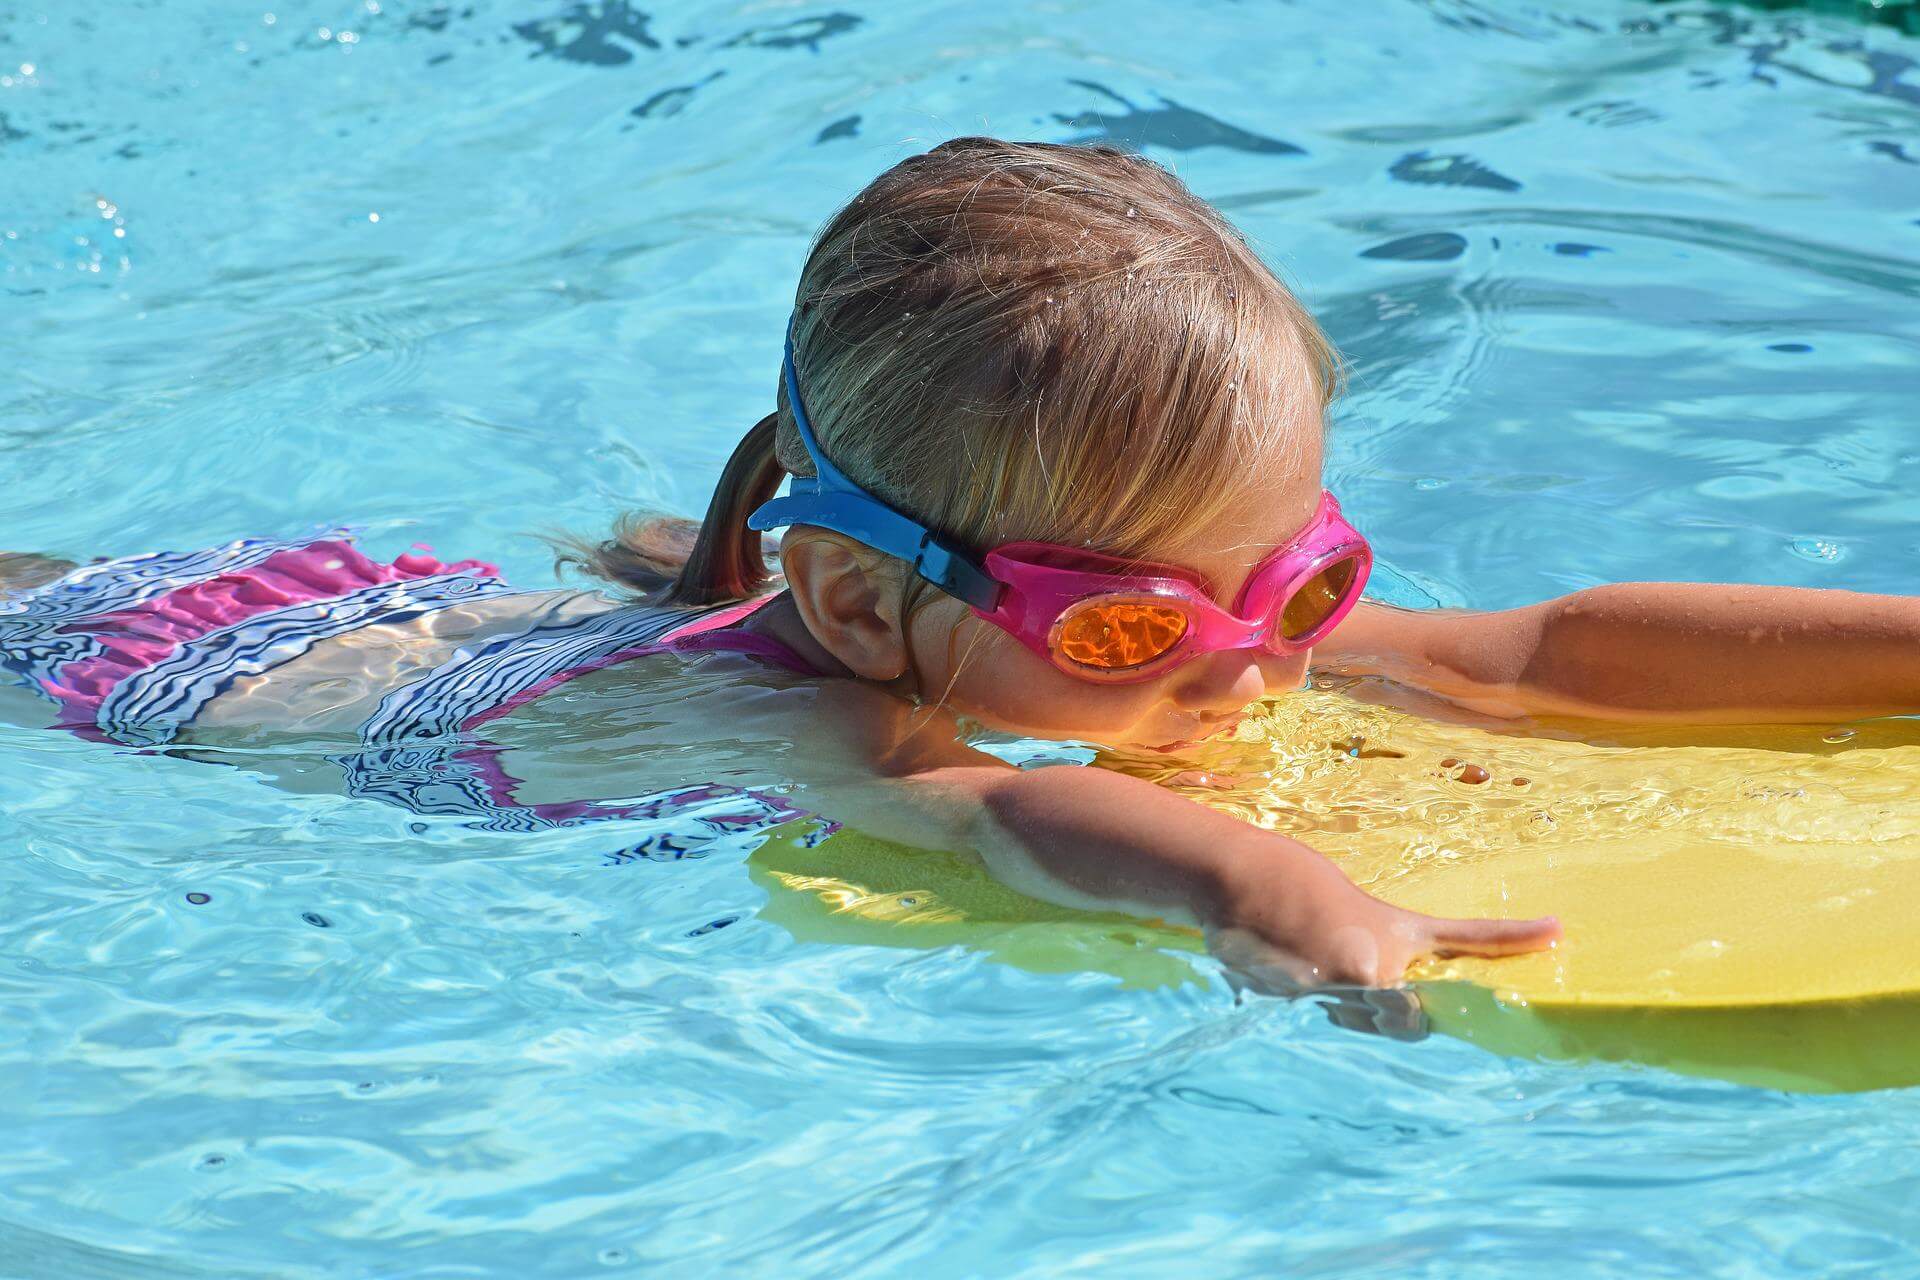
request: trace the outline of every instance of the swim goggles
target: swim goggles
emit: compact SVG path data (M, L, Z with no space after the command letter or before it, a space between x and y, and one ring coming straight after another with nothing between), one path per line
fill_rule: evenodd
M1003 544L979 558L865 491L830 462L819 444L800 395L789 320L781 371L798 434L814 465L814 477L792 477L788 495L770 500L751 513L746 524L755 531L800 524L827 528L910 563L916 573L1069 674L1109 684L1148 680L1205 653L1254 647L1282 657L1304 652L1333 630L1358 602L1371 568L1372 552L1365 538L1345 521L1333 496L1325 492L1307 526L1253 569L1230 612L1214 603L1205 577L1178 566L1124 560L1061 545L1029 541Z

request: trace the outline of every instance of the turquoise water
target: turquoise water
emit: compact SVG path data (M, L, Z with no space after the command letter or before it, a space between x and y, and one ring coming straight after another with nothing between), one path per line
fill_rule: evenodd
M1911 591L1919 564L1920 40L1883 28L1693 3L1197 3L943 4L347 3L0 4L0 547L91 557L358 521L377 552L420 540L550 582L536 529L595 529L638 502L697 512L730 445L772 403L783 314L810 234L840 201L897 158L959 133L1125 140L1171 163L1293 279L1356 365L1330 450L1329 480L1379 546L1395 598L1505 606L1610 578L1702 578ZM1030 975L962 952L801 945L767 920L741 863L754 838L704 833L684 860L613 859L621 824L508 836L359 800L286 794L239 770L0 727L0 1274L30 1276L1092 1275L1919 1274L1920 1094L1795 1097L1620 1065L1512 1062L1440 1037L1409 1045L1337 1031L1313 1005L1235 1000L1224 984L1139 994L1101 976Z

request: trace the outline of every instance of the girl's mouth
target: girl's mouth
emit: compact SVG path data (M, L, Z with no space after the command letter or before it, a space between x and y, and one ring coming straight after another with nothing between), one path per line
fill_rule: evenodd
M1160 745L1144 748L1157 753L1169 753L1189 748L1234 729L1244 717L1245 712L1235 712L1224 716L1203 718L1199 725L1199 730L1194 736Z

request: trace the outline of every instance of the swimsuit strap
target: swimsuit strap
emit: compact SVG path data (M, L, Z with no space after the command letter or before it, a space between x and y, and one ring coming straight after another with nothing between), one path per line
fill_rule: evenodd
M457 814L480 819L484 829L528 831L606 819L646 816L645 805L601 800L526 805L513 797L518 781L501 766L502 749L471 732L583 675L637 658L667 653L733 651L767 660L798 674L819 674L798 653L777 639L736 630L737 624L764 606L772 596L699 611L629 606L565 620L542 620L521 631L456 654L427 676L389 692L363 728L361 749L327 757L344 771L348 795L378 799L424 813ZM750 810L768 827L806 814L779 801L754 799Z
M659 643L661 648L677 653L700 652L738 652L769 661L797 674L818 676L825 675L790 646L774 637L740 631L736 626L777 597L767 595L701 616L664 636Z
M727 629L764 605L771 596L737 604L695 611L634 605L564 619L536 618L523 629L457 651L424 677L388 691L360 733L367 746L390 746L465 732L497 719L581 676L638 658L683 650L734 650L765 658L800 674L813 670L798 654L776 640Z

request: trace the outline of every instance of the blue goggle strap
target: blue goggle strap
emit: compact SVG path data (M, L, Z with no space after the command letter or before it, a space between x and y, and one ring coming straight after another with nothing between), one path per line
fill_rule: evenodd
M790 322L784 346L782 376L798 433L815 467L815 477L791 477L788 496L772 499L749 515L747 527L762 531L798 523L827 528L910 563L919 575L951 595L985 612L996 610L1005 588L977 560L942 537L863 490L827 459L816 438L798 387Z

